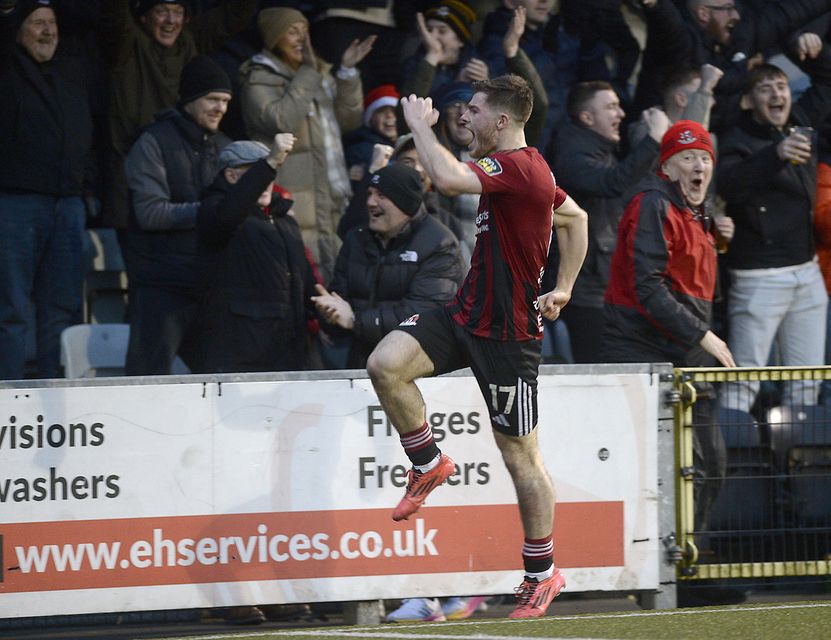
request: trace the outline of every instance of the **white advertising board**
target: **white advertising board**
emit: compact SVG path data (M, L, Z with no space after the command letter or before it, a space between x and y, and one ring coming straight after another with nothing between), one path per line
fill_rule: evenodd
M0 390L0 618L29 616L272 603L359 600L396 597L510 593L521 578L522 535L513 487L494 442L484 403L472 377L452 376L419 381L439 446L456 461L458 470L408 522L393 523L390 512L403 493L408 463L367 379L205 382L192 377L180 382L44 388ZM646 590L658 587L656 375L647 374L539 376L539 443L556 488L555 561L567 578L568 590Z

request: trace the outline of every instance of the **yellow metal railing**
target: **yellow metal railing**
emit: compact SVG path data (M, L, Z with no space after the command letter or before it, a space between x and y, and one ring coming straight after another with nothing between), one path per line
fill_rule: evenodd
M776 383L772 386L796 382L831 380L831 367L768 367L727 369L721 368L675 369L676 402L674 407L676 466L680 481L676 483L677 535L682 551L682 560L678 568L678 578L684 580L721 579L759 579L781 577L831 575L831 492L827 495L828 517L813 522L811 527L800 526L789 490L790 478L785 464L786 455L774 447L776 429L793 429L792 425L767 422L765 416L794 415L793 423L804 416L797 406L785 411L763 413L757 406L754 415L757 438L761 432L766 447L770 446L770 459L780 462L771 466L770 475L736 478L726 475L722 482L760 481L768 483L776 491L770 502L776 517L766 529L742 528L714 531L696 522L696 462L694 454L694 408L699 399L698 384L709 383L720 393L723 383L738 382ZM831 406L826 413L829 419L810 424L811 445L831 462ZM822 487L831 487L831 463L813 475L804 476L810 483L812 478ZM729 541L737 557L719 553L717 542ZM719 423L721 431L735 427ZM728 447L728 470L731 451Z

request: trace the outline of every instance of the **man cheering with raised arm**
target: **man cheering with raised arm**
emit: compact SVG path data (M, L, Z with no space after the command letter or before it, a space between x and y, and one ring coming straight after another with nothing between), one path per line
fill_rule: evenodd
M415 141L419 157L437 189L447 195L481 193L477 218L477 238L469 272L454 300L441 308L412 316L382 340L369 358L367 369L384 410L399 433L405 451L413 465L405 495L393 512L393 520L406 519L418 510L429 493L455 472L455 462L438 449L428 424L423 399L414 380L471 366L488 407L494 435L514 484L525 537L522 552L526 576L517 592L518 604L510 618L540 617L566 582L553 563L554 490L537 445L537 378L541 352L542 318L555 319L568 301L587 248L587 214L557 185L544 158L533 148L526 146L524 128L533 107L532 93L524 79L510 75L473 83L474 94L459 121L473 136L468 149L475 160L463 164L439 143L432 129L438 118L430 98L406 97L401 100L404 116ZM561 259L556 288L539 297L539 290L554 225L557 229Z

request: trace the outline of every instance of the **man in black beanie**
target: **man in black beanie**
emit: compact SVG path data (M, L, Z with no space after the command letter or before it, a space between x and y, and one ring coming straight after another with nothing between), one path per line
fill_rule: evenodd
M127 233L127 268L130 285L129 319L131 330L126 366L128 375L170 374L177 353L186 362L193 359L190 348L197 303L197 275L195 266L197 247L196 221L201 193L212 183L217 171L218 154L230 141L218 128L231 97L231 83L223 69L207 56L197 56L184 67L179 85L178 108L165 110L157 116L157 122L147 128L129 152L125 164L130 193L130 208Z
M351 335L352 341L346 364L347 368L364 368L369 354L382 337L405 319L428 308L437 307L452 299L466 271L455 235L444 225L428 213L423 205L423 185L421 177L416 170L402 163L393 163L381 169L371 177L367 197L368 220L347 234L335 264L335 274L328 290L318 285L319 295L312 298L333 334Z

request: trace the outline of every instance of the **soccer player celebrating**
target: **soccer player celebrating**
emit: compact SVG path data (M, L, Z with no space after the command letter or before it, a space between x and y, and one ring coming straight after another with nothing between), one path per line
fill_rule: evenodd
M524 127L533 108L532 91L519 76L507 75L473 84L474 94L459 121L473 136L468 149L475 160L461 163L438 141L432 129L439 118L430 98L406 97L401 100L404 117L412 133L421 162L438 190L447 195L480 194L477 220L477 237L469 273L453 301L441 308L412 316L378 343L366 366L383 408L400 435L402 446L413 464L405 494L393 513L393 520L406 519L417 511L429 493L455 472L454 460L439 451L427 422L424 402L414 380L471 366L487 405L496 441L515 486L525 539L522 550L526 578L517 590L518 603L510 618L541 617L566 582L553 563L554 488L542 462L535 429L537 422L537 379L541 353L542 317L554 320L568 301L587 248L587 214L558 186L547 164L535 148L526 146ZM540 296L539 291L554 226L561 256L555 289Z

